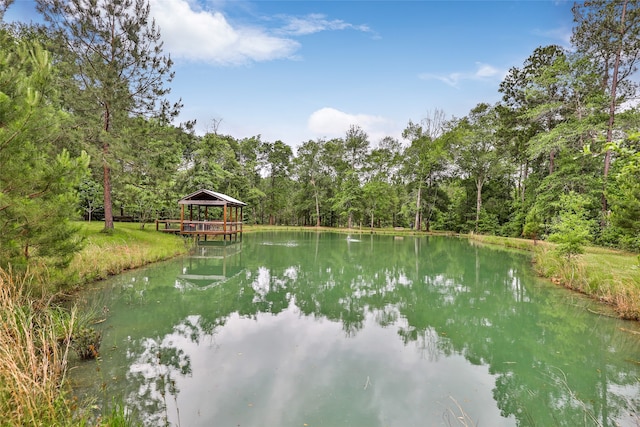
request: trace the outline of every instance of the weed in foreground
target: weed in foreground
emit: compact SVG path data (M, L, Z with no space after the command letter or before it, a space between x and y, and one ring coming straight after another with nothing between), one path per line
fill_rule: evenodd
M28 290L29 275L16 278L4 270L0 270L0 410L5 420L2 424L27 426L34 425L54 425L70 418L70 411L61 389L66 371L67 359L70 349L70 341L74 320L72 319L64 326L56 321L56 314L49 309L47 301L40 298L31 300Z

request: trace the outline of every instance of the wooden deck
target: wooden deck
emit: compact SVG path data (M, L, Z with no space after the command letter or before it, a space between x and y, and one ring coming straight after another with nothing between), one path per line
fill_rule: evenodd
M156 220L155 222L157 231L177 234L201 236L205 237L210 236L223 236L223 238L240 235L242 234L242 221L220 221L170 220Z

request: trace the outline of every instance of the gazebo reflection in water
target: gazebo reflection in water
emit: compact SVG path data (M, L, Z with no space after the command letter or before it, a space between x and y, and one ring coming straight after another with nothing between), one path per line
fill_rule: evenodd
M184 258L181 273L176 278L175 286L181 290L198 289L207 289L216 286L241 273L245 269L242 262L242 241L232 242L216 241L218 242L200 242L192 255Z

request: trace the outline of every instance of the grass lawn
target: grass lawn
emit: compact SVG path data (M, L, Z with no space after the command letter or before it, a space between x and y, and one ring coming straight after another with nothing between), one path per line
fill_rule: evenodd
M152 224L148 224L142 230L139 223L116 223L114 231L110 233L103 232L104 222L77 222L81 229L80 234L84 240L84 248L74 258L69 266L60 276L55 278L55 282L63 287L73 286L99 280L118 273L154 262L170 258L187 252L191 241L180 236L158 232Z

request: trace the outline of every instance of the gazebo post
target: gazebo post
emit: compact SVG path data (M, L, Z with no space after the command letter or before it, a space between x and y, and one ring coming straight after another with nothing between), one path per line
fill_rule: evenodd
M227 203L225 202L223 206L223 240L226 240L227 222Z
M234 227L234 233L235 239L237 242L238 228L238 208L239 207L235 206L235 210Z
M185 205L183 204L181 204L181 209L180 226L180 232L183 233L184 231L184 215Z

